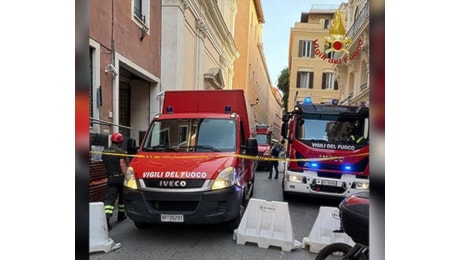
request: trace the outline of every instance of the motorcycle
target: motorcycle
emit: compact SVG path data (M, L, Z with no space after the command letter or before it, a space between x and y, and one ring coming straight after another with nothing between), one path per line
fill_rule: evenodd
M321 249L315 259L316 260L336 259L347 260L369 260L369 192L360 192L345 198L339 205L339 213L341 224L341 229L335 232L344 232L351 237L351 238L355 243L353 247L348 244L339 242L330 244Z

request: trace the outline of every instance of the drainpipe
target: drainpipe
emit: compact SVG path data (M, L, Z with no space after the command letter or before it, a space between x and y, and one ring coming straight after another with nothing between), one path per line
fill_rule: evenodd
M114 126L113 124L112 131L114 132L118 132L119 130L118 123L119 125L119 90L118 81L116 76L115 75L112 79L113 95L113 106L112 119ZM115 67L118 71L118 64L115 63L115 48L114 29L114 25L115 21L114 16L114 0L111 1L112 7L111 5L112 11L112 25L111 40L112 58L111 62Z

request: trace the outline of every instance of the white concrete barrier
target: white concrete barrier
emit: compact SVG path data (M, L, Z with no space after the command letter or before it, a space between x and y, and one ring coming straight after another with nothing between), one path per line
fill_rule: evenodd
M115 243L108 235L108 229L106 220L106 216L104 210L104 206L103 202L91 202L90 205L90 253L102 251L106 252L106 253L121 247L121 243Z
M233 238L239 245L243 245L249 242L256 243L261 248L267 248L270 246L275 246L280 247L284 251L290 251L301 246L301 242L294 240L290 215L287 202L269 201L251 198L238 228L239 229L235 229Z
M340 222L339 209L336 207L326 207L322 206L311 230L309 237L305 237L302 241L302 248L309 246L309 251L313 253L317 253L324 247L332 243L339 242L346 243L353 247L354 243L353 240L346 233L342 232L333 232L340 229Z

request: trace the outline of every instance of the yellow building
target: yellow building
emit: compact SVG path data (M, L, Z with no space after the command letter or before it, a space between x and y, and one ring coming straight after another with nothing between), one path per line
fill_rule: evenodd
M338 9L344 23L347 20L346 3L342 3L340 6L324 5L312 5L311 11L301 14L300 22L296 22L294 27L290 30L289 57L289 62L288 67L290 74L290 78L288 110L291 110L297 102L303 101L305 97L311 97L314 103L324 103L331 102L332 99L338 99L340 95L339 87L334 70L333 51L327 52L331 47L331 43L326 43L325 39L330 35L329 29L333 21L336 12Z
M280 112L281 107L276 100L278 97L273 94L269 75L264 53L262 35L263 37L263 25L265 21L262 7L261 0L238 0L237 9L238 9L235 22L235 43L240 54L238 59L236 59L233 65L234 70L233 85L233 89L243 89L248 100L251 104L253 114L256 122L273 126L278 126L281 120L282 112Z

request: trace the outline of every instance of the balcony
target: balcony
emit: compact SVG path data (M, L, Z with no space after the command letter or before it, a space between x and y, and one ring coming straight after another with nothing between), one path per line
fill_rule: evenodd
M368 20L369 16L369 2L368 0L357 17L353 24L349 29L346 34L346 37L348 37L352 39L354 39L354 37L361 28L365 21Z
M365 83L362 83L360 87L360 91L362 91L368 88L368 82L363 82Z

